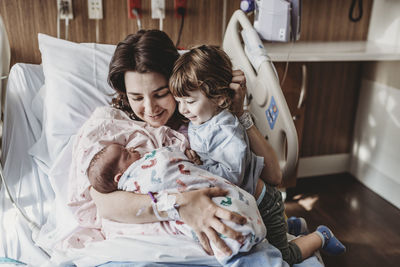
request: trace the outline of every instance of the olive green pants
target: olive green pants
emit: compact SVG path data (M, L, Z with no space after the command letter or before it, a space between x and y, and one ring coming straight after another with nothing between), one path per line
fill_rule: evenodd
M282 193L273 186L265 185L265 194L258 207L264 223L268 232L266 237L269 242L270 243L281 251L283 259L291 266L302 261L302 256L301 252L299 248L296 244L292 242L288 242L287 237L287 225L284 213L284 206L281 194Z

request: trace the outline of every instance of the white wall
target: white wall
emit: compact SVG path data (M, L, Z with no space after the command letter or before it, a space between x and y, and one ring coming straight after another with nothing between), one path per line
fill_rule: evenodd
M356 120L354 139L351 163L351 173L368 187L396 206L400 209L400 61L374 62L365 64ZM400 0L375 0L369 30L368 40L400 46Z
M362 85L357 113L352 155L351 168L351 173L367 186L371 189L396 206L400 208L400 84L395 88L375 81L367 80L363 80ZM398 69L400 69L400 63L398 63Z
M374 0L372 13L371 16L368 35L368 39L389 44L400 44L400 12L400 0Z

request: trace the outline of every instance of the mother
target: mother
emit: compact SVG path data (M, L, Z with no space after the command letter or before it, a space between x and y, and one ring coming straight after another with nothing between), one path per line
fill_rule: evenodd
M113 99L113 105L129 114L132 119L145 121L154 127L166 125L181 132L186 129L185 122L178 112L177 105L168 88L168 82L175 62L179 56L178 52L170 38L163 32L156 30L143 31L130 35L118 44L111 61L108 82L117 91L117 97ZM245 218L215 205L211 198L226 195L225 191L218 188L208 188L182 193L176 195L180 215L183 221L195 231L204 250L211 256L212 252L209 241L213 242L223 251L230 255L230 249L219 237L219 233L237 240L241 239L242 235L222 223L221 219L228 220L238 223L245 223ZM158 222L157 218L153 212L150 196L121 191L106 194L102 194L91 188L91 195L102 217L119 222L130 223L139 223ZM264 157L269 176L278 185L281 181L281 174L276 156L272 148L266 141L254 125L247 131L252 150L255 154ZM243 101L246 89L244 73L240 71L234 71L232 82L229 86L236 91L234 102L234 113L238 116L243 115ZM262 186L261 180L257 186L256 195L260 193ZM140 208L142 211L141 216L136 216ZM119 203L126 203L123 207Z

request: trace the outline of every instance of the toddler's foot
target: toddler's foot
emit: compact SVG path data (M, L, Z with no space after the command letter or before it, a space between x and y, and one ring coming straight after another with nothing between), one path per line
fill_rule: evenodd
M294 236L305 235L309 233L305 219L301 217L293 217L293 216L287 219L288 230L288 233L294 235Z
M322 250L330 254L337 255L345 252L346 250L345 246L336 238L328 227L323 225L321 225L317 228L316 233L319 234L323 241Z

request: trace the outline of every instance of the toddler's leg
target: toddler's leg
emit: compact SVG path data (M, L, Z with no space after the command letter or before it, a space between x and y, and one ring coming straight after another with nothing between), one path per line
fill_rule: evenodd
M324 226L319 226L316 231L310 234L303 236L298 237L289 243L295 243L299 248L303 256L303 260L313 255L318 249L322 248L322 250L330 254L336 255L345 252L346 248L333 234L328 227Z
M322 241L322 250L330 254L337 255L342 253L346 251L346 249L344 245L334 236L332 232L327 226L321 225L320 225L315 232L319 235Z
M293 216L287 219L288 233L294 235L294 236L305 235L309 233L308 229L307 224L304 218L300 217L295 217Z
M303 258L301 251L298 246L294 243L288 243L287 236L286 237L287 230L287 226L284 214L284 205L282 200L281 193L275 188L270 186L266 186L266 192L264 197L259 205L259 210L262 217L265 225L267 229L267 240L273 245L280 250L282 254L282 258L290 265L301 262Z

